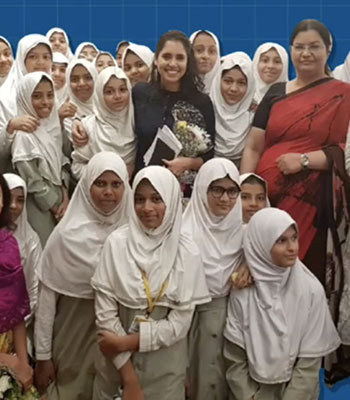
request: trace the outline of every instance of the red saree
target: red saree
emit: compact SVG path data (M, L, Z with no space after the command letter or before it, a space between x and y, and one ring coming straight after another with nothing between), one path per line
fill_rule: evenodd
M276 160L281 155L294 152L299 153L304 153L327 148L332 145L341 146L345 143L350 117L350 85L334 79L326 78L311 84L304 88L287 95L272 105L266 130L265 143L265 149L258 166L257 171L268 183L271 205L287 211L298 222L300 237L300 258L303 259L307 253L316 235L318 230L322 229L322 216L319 211L323 200L323 181L328 172L304 170L296 174L285 176L279 170Z

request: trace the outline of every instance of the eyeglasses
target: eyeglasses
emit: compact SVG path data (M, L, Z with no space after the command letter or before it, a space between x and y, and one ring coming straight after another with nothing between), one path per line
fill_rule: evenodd
M210 192L214 198L220 198L225 194L223 193L227 193L227 196L231 199L235 199L239 196L240 190L234 187L233 187L226 189L220 186L211 186L208 188L208 192Z
M311 53L316 53L324 49L324 46L320 45L308 45L298 44L296 45L292 45L293 48L295 52L300 53L301 53L307 50Z

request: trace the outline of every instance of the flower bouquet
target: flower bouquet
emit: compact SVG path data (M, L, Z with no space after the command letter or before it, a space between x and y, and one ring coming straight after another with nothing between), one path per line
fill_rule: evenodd
M185 157L196 157L199 155L204 153L209 150L211 143L210 138L206 131L198 126L194 124L189 123L184 120L179 120L175 123L173 131L178 140L180 141L183 147L181 155Z

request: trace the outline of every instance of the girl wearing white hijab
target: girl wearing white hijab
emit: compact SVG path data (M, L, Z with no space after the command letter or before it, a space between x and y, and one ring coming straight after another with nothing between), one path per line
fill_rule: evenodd
M81 59L81 58L85 59L90 62L93 62L97 55L99 50L98 49L92 42L83 42L79 44L79 45L76 49L74 55L76 59Z
M69 40L67 33L62 29L58 27L54 27L49 30L46 34L47 39L51 42L52 50L55 52L59 52L65 56L68 60L69 61L71 61L74 57L70 47Z
M100 348L106 356L113 359L113 365L108 359L104 359L102 364L98 366L93 399L110 399L116 394L122 384L125 398L152 400L172 400L185 398L185 376L187 364L187 345L186 336L190 326L195 305L210 301L198 249L193 242L181 231L182 208L180 186L175 176L167 169L157 166L150 166L139 171L135 177L133 185L134 207L128 224L112 233L107 240L102 253L101 261L92 280L92 284L96 292L96 311L98 328L106 330L101 332Z
M197 65L198 70L201 77L205 86L205 92L210 93L211 86L214 78L218 72L220 67L220 47L218 39L212 32L205 30L198 30L191 35L189 39L193 47Z
M270 87L275 83L288 81L288 54L284 47L276 43L268 42L259 46L255 52L253 60L253 72L256 88L254 99L258 105Z
M18 86L17 95L17 105L18 115L29 115L40 120L40 124L32 134L28 134L20 130L16 132L12 147L12 160L13 166L26 183L28 191L27 202L28 219L31 225L39 235L42 246L44 246L57 221L63 216L68 203L68 197L66 189L68 182L62 183L67 176L63 169L64 159L62 151L62 137L58 114L55 104L53 81L48 74L41 72L33 72L24 76Z
M227 300L231 285L231 275L238 268L242 261L242 212L239 194L239 172L231 161L221 158L215 158L206 162L200 169L195 181L191 199L183 215L183 230L190 235L199 248L203 263L208 288L213 301L209 303L197 306L189 335L190 347L190 365L189 369L190 385L190 399L196 400L227 399L228 391L225 376L224 360L222 355L223 347L223 333L227 312Z
M130 43L127 41L123 40L119 42L116 47L116 54L115 58L118 66L120 68L122 68L122 59L124 52L126 48Z
M318 280L301 262L298 257L298 231L295 221L284 211L274 208L265 208L254 215L248 224L244 238L244 254L255 283L249 288L231 291L225 332L224 355L228 368L226 375L230 390L230 399L241 400L269 400L273 398L277 400L314 399L318 383L319 370L321 366L321 358L335 350L340 344L340 340L331 318L323 288Z
M340 65L335 68L333 72L333 77L342 81L350 83L350 52L349 52L343 64Z
M67 100L68 92L68 87L66 79L66 71L69 63L67 58L63 54L59 52L54 52L53 55L52 73L51 74L55 87L55 93L57 100L58 107L61 107L63 103Z
M40 70L49 74L51 73L52 61L52 52L50 43L45 36L37 34L32 34L23 37L18 43L15 62L6 80L0 90L0 172L11 171L10 152L11 143L14 137L14 132L20 130L32 133L37 127L39 123L38 119L28 114L20 116L17 115L16 96L17 86L22 77L28 73Z
M109 151L98 154L91 159L74 193L66 214L52 234L44 250L39 272L42 286L39 301L35 327L36 351L38 362L36 371L39 390L44 391L51 380L52 384L48 389L48 398L53 399L72 399L91 400L94 377L94 359L97 354L94 303L94 293L90 283L91 278L99 261L101 250L108 235L118 227L126 223L129 213L130 191L126 166L119 156Z
M106 51L99 51L99 52L94 60L94 64L98 73L99 73L104 69L108 67L117 66L117 64L111 53L110 53Z
M139 82L148 82L150 79L152 63L154 58L154 54L147 46L130 43L126 48L123 54L122 61L122 68L128 77L132 86L135 86Z
M245 145L246 139L250 129L254 113L253 114L252 106L255 89L251 60L248 55L242 52L237 52L226 56L217 74L214 79L211 87L210 96L214 106L216 126L215 155L219 157L224 157L234 162L238 168Z
M31 314L26 319L28 324L32 319L36 308L38 296L38 282L37 269L41 256L42 249L39 238L37 234L30 225L27 219L26 202L27 192L26 185L22 178L15 174L9 173L3 175L11 192L11 197L10 212L11 220L14 226L13 232L19 246L21 258L21 263L23 268L30 304Z
M0 87L1 87L7 78L10 72L12 65L13 67L14 59L11 45L9 42L6 38L0 35Z
M94 114L87 117L82 120L83 126L89 138L87 145L80 147L76 147L72 154L73 163L72 166L72 171L75 177L79 179L86 164L93 155L101 151L112 151L120 155L126 164L131 175L134 165L136 150L136 137L134 131L134 112L131 95L131 87L128 79L124 72L118 67L108 67L101 72L97 78L94 96Z

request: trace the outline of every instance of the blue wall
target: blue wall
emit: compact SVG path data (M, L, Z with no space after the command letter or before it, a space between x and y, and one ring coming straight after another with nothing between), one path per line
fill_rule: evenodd
M341 63L350 49L350 0L170 0L0 0L0 34L8 38L15 49L18 41L23 35L30 33L46 33L52 26L64 27L70 37L73 50L82 41L93 41L100 48L114 53L116 43L123 39L145 44L154 49L159 36L167 30L179 29L188 34L196 30L205 28L217 34L221 42L223 54L242 49L252 56L256 47L264 41L276 41L287 47L290 34L296 24L301 20L307 18L316 18L325 23L332 32L334 39L334 47L330 62L332 68ZM344 400L350 398L350 379L338 386L332 391L322 388L321 398L328 400Z

